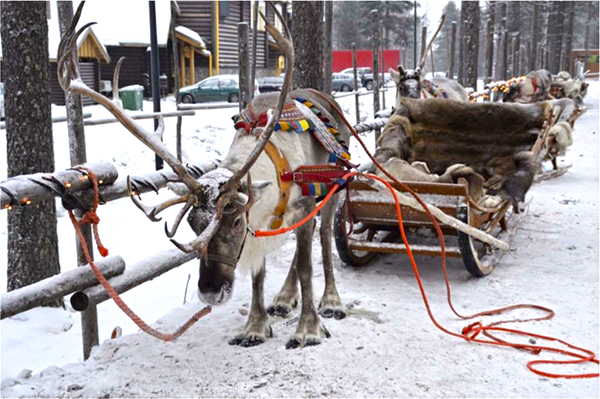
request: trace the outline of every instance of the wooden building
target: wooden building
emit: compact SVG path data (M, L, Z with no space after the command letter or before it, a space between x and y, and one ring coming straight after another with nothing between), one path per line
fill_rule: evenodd
M202 39L211 53L211 57L206 57L195 50L193 59L185 55L181 67L182 85L191 84L209 76L220 74L235 74L238 70L238 22L248 22L250 29L250 40L252 40L252 2L246 1L177 1L178 10L177 15L173 16L176 26L183 26L198 34ZM257 76L268 76L277 75L282 66L280 57L281 53L273 39L265 31L263 22L259 17L257 33ZM276 20L274 12L268 7L264 1L259 1L259 10L266 15L269 21L281 28L280 22ZM288 1L278 1L276 5L286 20L289 21Z
M591 72L587 75L590 77L598 77L600 70L599 58L600 50L596 49L589 49L588 52L588 56L587 69ZM586 49L575 49L571 51L570 62L570 74L576 74L573 69L575 64L578 59L582 63L585 59Z

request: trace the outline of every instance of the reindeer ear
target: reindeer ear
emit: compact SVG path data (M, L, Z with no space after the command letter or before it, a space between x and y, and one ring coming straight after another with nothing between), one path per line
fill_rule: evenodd
M255 201L258 201L262 195L266 193L273 183L270 181L262 180L260 181L252 181L251 187L253 196ZM248 189L247 182L243 182L241 186L241 191L248 194Z
M398 65L398 69L400 76L405 76L406 74L406 72L403 66L402 65Z
M421 68L419 67L418 67L414 70L416 71L414 71L417 76L420 76L421 72Z
M399 73L391 68L389 68L389 72L392 80L396 85L399 85L400 83L401 77Z

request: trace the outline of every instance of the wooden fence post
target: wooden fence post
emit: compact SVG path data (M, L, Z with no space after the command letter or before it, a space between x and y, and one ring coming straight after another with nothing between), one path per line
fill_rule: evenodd
M379 18L377 10L371 10L371 31L373 66L372 64L373 78L373 110L374 108L373 117L380 110L379 89L379 71L378 52L380 46L379 25ZM380 133L379 128L376 132L376 140L378 140Z
M422 60L425 54L427 43L427 26L423 26L422 28L421 41L421 50L419 63L421 59Z
M525 69L525 47L522 45L521 44L519 51L519 76L522 76L526 74Z
M508 80L508 68L509 70L508 61L508 43L509 37L508 32L506 29L506 20L504 17L502 20L503 31L502 34L502 55L501 59L502 63L501 74L501 80Z
M457 23L454 21L453 23L452 21L451 36L449 60L449 63L448 78L453 79L454 79L454 65L455 61L456 43L456 39Z
M253 9L252 32L252 65L250 81L252 88L256 79L257 55L257 37L258 19L259 15L258 14L258 10L259 2L255 1L252 5ZM254 96L254 90L250 90L250 100L252 100Z
M512 39L512 44L511 51L512 59L511 76L515 78L517 71L517 50L518 52L517 45L517 36L513 36Z
M494 48L493 43L493 24L491 19L488 19L486 26L486 61L485 78L484 82L487 83L491 82L493 77L493 50Z
M357 62L356 47L356 43L352 42L352 60L353 66L354 84L355 98L356 120L356 124L360 124L360 111L359 102L358 85Z
M71 166L81 165L87 161L82 109L81 96L66 93L66 105L70 152ZM81 314L83 349L83 359L87 360L90 355L92 347L99 344L97 311L96 306L92 306ZM72 2L58 2L59 24L61 36L65 33L69 26L73 17L73 9ZM90 224L81 225L81 231L86 242L87 249L93 259L93 245L91 228ZM77 238L77 258L78 266L86 265L87 263L83 249L82 243ZM81 218L84 212L80 210L76 210L75 215ZM74 60L78 63L78 55L75 55ZM77 48L72 51L77 52Z
M171 22L170 31L172 46L172 58L173 62L174 84L174 91L176 106L178 109L179 105L179 91L181 84L180 73L178 45L175 30L175 24ZM177 119L176 130L176 154L177 158L181 163L182 157L182 139L181 135L182 117L178 115ZM171 2L171 11L172 15L176 15L176 3Z
M238 26L238 43L239 65L239 107L240 111L246 108L250 100L250 94L249 63L249 27L247 22L241 22L237 24Z

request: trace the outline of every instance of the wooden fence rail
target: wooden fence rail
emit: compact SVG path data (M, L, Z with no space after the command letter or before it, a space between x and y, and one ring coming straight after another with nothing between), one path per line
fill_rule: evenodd
M0 298L1 319L13 316L36 307L42 306L62 298L67 295L99 284L97 279L90 267L86 265L48 278L38 282L19 289L2 294ZM118 275L124 272L125 268L125 261L119 256L114 256L95 262L102 273L107 279Z

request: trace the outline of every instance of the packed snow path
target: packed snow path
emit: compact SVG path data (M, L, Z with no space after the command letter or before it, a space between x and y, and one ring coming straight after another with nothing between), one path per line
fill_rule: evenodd
M285 344L296 328L298 309L287 319L273 319L274 338L252 349L228 345L228 341L244 327L251 297L250 276L238 276L232 299L224 306L216 308L176 342L164 343L141 333L128 334L116 340L108 340L94 350L89 361L62 365L60 351L80 352L81 342L71 327L79 317L66 311L40 308L2 322L2 368L10 367L13 361L23 365L6 375L3 369L2 397L86 397L266 397L313 397L320 396L401 397L599 397L598 380L558 380L539 377L526 369L527 361L552 355L535 356L522 351L472 344L443 334L428 320L407 256L381 256L364 268L350 268L336 261L336 278L342 300L349 309L349 317L341 321L322 319L332 336L319 346L286 351ZM567 175L535 185L527 196L532 197L529 214L515 236L513 247L490 276L479 279L470 276L460 260L448 259L454 304L461 313L468 314L517 303L532 303L553 308L557 315L550 321L520 325L515 328L558 337L598 353L599 314L598 309L599 254L598 111L599 83L592 83L586 102L589 111L577 122L574 143L561 164L574 164ZM174 283L169 274L130 292L136 303L163 308L175 307L154 324L161 331L171 332L203 305L195 298L180 308L187 273L197 273L197 264L192 262L181 268ZM126 204L120 217L130 218L111 228L110 205L99 211L111 241L133 243L126 251L159 250L153 243L168 240L161 235L162 225L151 232L158 236L145 243L148 220L134 218L133 206ZM469 322L457 320L448 309L438 258L416 257L434 314L443 325L457 332ZM293 256L293 235L282 249L267 260L266 303L279 291ZM315 300L319 299L324 286L317 234L313 251ZM113 319L101 319L101 341L116 324L132 329L112 310ZM35 368L36 350L43 359L62 367ZM18 371L26 367L36 371L29 378L17 378ZM49 357L48 345L60 345L56 361ZM189 287L195 287L197 275L192 275ZM570 367L565 371L580 372L583 368ZM68 339L59 341L58 337L69 334ZM20 362L21 357L29 360L30 364ZM132 224L129 232L122 226Z

